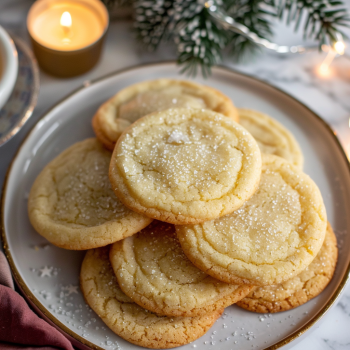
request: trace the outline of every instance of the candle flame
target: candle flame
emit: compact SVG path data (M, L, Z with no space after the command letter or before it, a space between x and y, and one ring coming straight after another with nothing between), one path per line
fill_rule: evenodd
M60 23L62 27L70 28L72 24L72 19L70 13L68 11L64 11L66 12L63 12L62 17L61 15Z

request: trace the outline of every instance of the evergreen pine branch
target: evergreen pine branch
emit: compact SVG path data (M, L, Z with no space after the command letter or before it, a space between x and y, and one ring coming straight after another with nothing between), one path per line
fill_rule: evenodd
M281 0L278 9L280 19L287 13L287 25L295 21L295 32L299 29L303 16L305 16L304 33L304 38L309 38L318 41L320 47L324 44L331 44L338 40L337 35L339 33L346 37L339 27L349 26L350 18L342 1L332 0L315 0L311 1L305 0Z
M135 0L133 5L135 13L135 20L134 25L137 35L137 39L151 51L155 50L163 40L166 40L169 30L171 30L171 17L174 11L174 1L160 1L158 2L150 0Z
M268 39L272 37L272 25L268 18L276 17L277 13L274 0L267 0L263 1L259 0L229 0L224 3L226 12L238 23L242 24L262 38ZM229 41L229 45L231 56L236 60L242 59L243 55L249 53L253 54L260 49L255 43L241 35L233 33Z
M192 18L203 9L203 5L197 4L196 1L191 0L184 3L183 0L134 0L135 20L135 27L137 34L137 38L148 47L151 51L155 50L162 41L167 41L175 37L175 29L179 23Z
M134 24L138 39L150 50L155 50L162 41L174 40L178 49L178 63L183 66L183 71L194 76L200 66L203 75L208 75L212 66L221 62L223 49L229 48L233 58L238 59L245 53L254 51L259 47L254 43L241 35L226 29L217 24L204 5L204 0L103 0L106 4L115 3L122 4L133 3L135 23ZM350 18L341 1L335 0L277 0L249 0L216 0L216 5L220 6L238 23L243 25L263 39L272 39L272 25L270 21L273 17L286 18L287 24L293 24L296 31L300 29L303 20L305 20L303 28L304 36L318 41L320 46L338 40L340 34L344 35L340 28L344 26L349 26Z
M132 2L132 0L101 0L106 6L109 10L110 9L114 6L120 7L129 4L133 3Z
M178 35L175 39L178 49L178 63L184 67L182 72L185 72L191 76L195 76L197 73L197 68L200 64L203 76L206 76L210 74L210 68L214 65L220 63L222 59L221 54L222 49L227 45L228 36L226 31L215 24L205 7L200 12L196 14L194 14L192 18L186 21L180 21L177 23Z

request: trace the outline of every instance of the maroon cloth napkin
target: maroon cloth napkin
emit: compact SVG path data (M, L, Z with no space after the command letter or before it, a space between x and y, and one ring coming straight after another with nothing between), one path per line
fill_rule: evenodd
M8 264L4 255L0 250L0 350L39 350L74 350L72 344L57 330L35 314L28 306L24 299L17 293L13 290L13 282Z
M14 285L9 265L5 256L2 252L1 250L0 253L0 285L3 285L8 287L12 289L14 289Z

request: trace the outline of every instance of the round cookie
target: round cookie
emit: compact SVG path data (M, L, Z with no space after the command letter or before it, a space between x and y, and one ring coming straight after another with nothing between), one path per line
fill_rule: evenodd
M243 127L221 114L207 110L181 109L171 109L145 116L128 128L119 139L113 153L110 165L110 181L115 192L124 204L133 210L159 220L175 224L192 224L207 221L227 214L239 208L257 189L261 172L261 155L256 141Z
M135 303L123 293L118 284L108 258L108 247L101 248L88 251L82 264L80 278L80 283L82 291L86 301L89 305L101 318L110 329L118 335L131 343L149 348L172 348L186 344L195 340L205 334L208 330L221 315L223 311L223 309L212 312L204 316L192 317L173 317L159 316L144 309Z
M68 249L79 250L89 249L106 245L132 235L148 225L152 220L145 216L133 212L123 205L113 192L108 177L108 171L111 154L96 139L92 138L77 143L68 148L48 164L37 177L31 189L28 202L29 219L37 232L57 246Z
M138 233L119 242L114 243L110 251L110 260L120 286L124 293L135 302L146 309L161 315L174 316L192 316L204 315L233 304L245 297L255 287L229 284L219 281L206 274L197 268L187 259L182 250L175 233L174 225L154 221L153 223Z
M206 108L223 114L231 118L235 121L238 121L238 114L237 110L230 99L219 91L207 86L188 81L169 79L157 79L159 80L146 81L132 85L123 89L102 105L100 107L93 118L92 124L96 135L101 142L109 149L113 150L115 144L121 134L127 127L140 118L150 113L171 108L197 108L201 109Z
M239 209L233 213L224 217L198 225L176 226L178 238L185 253L196 266L213 277L228 283L249 284L260 286L282 283L297 275L309 265L316 256L322 245L325 235L327 222L324 204L319 190L310 177L287 161L279 157L271 155L263 155L262 173L259 188L252 198Z
M299 145L293 135L281 124L267 115L257 111L246 109L238 109L240 119L239 123L250 132L257 142L262 153L277 155L289 161L298 167L302 169L303 165L303 156Z
M289 310L305 303L320 294L325 288L331 280L335 270L338 254L336 237L329 223L328 224L325 239L321 249L316 257L308 267L297 276L281 284L259 287L251 292L249 295L237 303L238 306L250 311L262 313L272 313Z

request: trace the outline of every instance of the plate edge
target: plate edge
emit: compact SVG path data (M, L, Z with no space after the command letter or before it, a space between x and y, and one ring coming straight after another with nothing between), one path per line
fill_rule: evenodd
M33 84L34 88L33 89L33 93L31 97L30 102L25 111L20 119L12 128L9 133L4 136L0 138L0 146L1 146L8 142L12 137L16 135L24 124L25 124L32 114L37 103L40 87L39 68L36 59L26 43L21 39L15 36L12 36L13 41L16 47L18 52L18 48L21 50L30 58L31 66L33 73L34 80ZM21 142L20 146L23 144Z
M23 145L32 133L39 122L60 104L80 91L90 86L117 75L134 70L134 69L160 65L174 65L177 61L170 60L136 65L118 70L93 80L86 82L81 86L75 89L57 102L36 121L21 142L15 154L12 159L6 172L2 189L0 213L1 221L1 236L3 248L16 282L19 286L21 290L25 292L24 297L36 306L43 314L47 318L71 337L75 339L79 342L96 350L106 350L94 344L72 331L54 316L50 313L47 313L46 309L38 299L33 294L26 285L22 279L16 267L11 255L5 232L4 218L5 206L5 201L8 178L14 163ZM274 350L279 349L293 341L302 335L323 317L334 304L350 279L350 262L342 279L334 293L327 303L307 324L280 341L270 346L262 350ZM293 96L278 87L271 84L267 81L222 65L217 65L214 69L224 70L245 77L274 89L303 106L307 110L320 122L325 126L332 136L346 162L349 173L350 175L350 164L343 148L338 138L333 130L328 123L315 113L313 110Z

